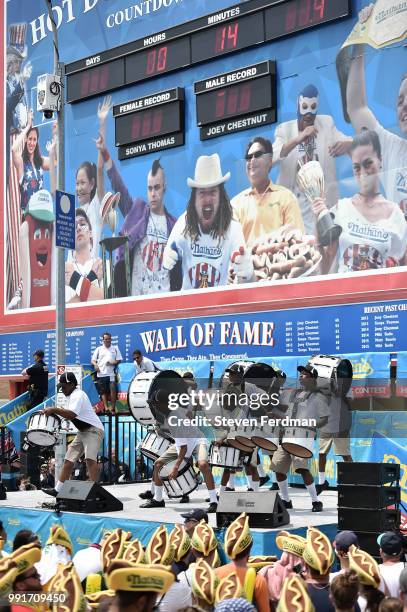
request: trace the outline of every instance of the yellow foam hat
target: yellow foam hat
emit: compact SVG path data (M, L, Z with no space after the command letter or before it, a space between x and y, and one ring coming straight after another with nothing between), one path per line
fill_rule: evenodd
M164 525L160 525L153 534L146 548L145 555L146 563L151 564L156 564L169 565L174 561L175 553L175 549L171 544L169 538L168 533Z
M307 531L307 536L304 551L302 556L306 564L316 570L322 575L326 575L329 571L334 561L334 555L332 546L328 537L315 527L309 527Z
M206 557L208 556L210 552L216 549L218 544L215 534L211 526L202 520L195 528L193 533L191 542L192 548L200 552Z
M148 565L144 564L135 565L123 560L116 560L110 565L107 576L107 582L109 589L139 592L150 592L165 593L174 582L175 577L168 566L157 564L152 564Z
M115 591L108 589L110 590L105 590L93 593L87 594L86 593L85 598L90 608L97 610L102 602L107 599L113 599L115 596Z
M245 513L243 513L229 525L225 535L225 547L226 553L231 559L235 559L238 554L246 550L253 542L249 527L249 518Z
M73 547L72 542L67 532L62 526L58 525L53 525L50 529L50 534L48 539L45 545L53 544L57 544L65 547L69 552L72 556Z
M308 593L306 585L304 581L296 575L291 575L284 581L277 608L277 612L314 612L314 607Z
M37 544L33 542L20 547L11 554L9 558L15 561L17 565L18 574L24 573L27 569L31 567L36 563L40 561L42 553L41 550Z
M306 539L298 535L289 533L289 532L283 530L277 535L276 540L277 547L281 550L287 552L294 554L302 558L306 543Z
M79 577L72 563L67 566L59 568L57 574L59 574L57 581L54 583L58 592L66 593L66 598L64 602L58 604L58 612L70 612L75 611L82 612L86 612L86 601Z
M186 531L182 525L176 524L170 534L169 538L170 544L174 546L175 552L175 559L177 562L185 556L191 547L191 541Z
M192 592L197 599L211 605L215 602L216 590L219 580L209 564L202 558L199 558L196 563L191 566L192 570Z
M244 597L244 591L242 585L239 580L236 573L232 572L227 576L222 579L219 583L216 590L215 600L216 604L223 600Z
M350 569L354 569L358 575L360 582L365 585L369 585L378 588L380 584L380 575L378 565L374 559L366 552L358 548L354 545L350 546L348 553L349 563Z
M122 558L126 545L131 540L131 533L118 528L111 532L105 537L101 546L101 551L102 565L105 572L111 562L115 559Z
M248 560L248 566L257 569L268 566L272 566L277 561L277 557L273 555L258 555L254 556L250 556Z
M18 570L17 563L9 556L0 562L0 598L4 598L13 591L13 583L18 574Z
M123 559L132 563L137 564L144 563L145 555L143 547L141 543L138 539L135 539L126 546L125 551L123 555Z

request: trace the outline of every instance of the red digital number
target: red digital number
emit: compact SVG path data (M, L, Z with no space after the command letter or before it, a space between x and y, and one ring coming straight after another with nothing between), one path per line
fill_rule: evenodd
M147 138L151 133L151 119L152 119L150 111L149 111L145 113L142 124L142 130L141 132L142 138Z
M152 75L156 73L161 72L165 70L167 65L167 55L168 47L164 46L159 48L157 53L157 49L153 49L148 52L147 56L146 75Z
M131 136L133 140L138 140L140 136L141 126L141 120L138 114L133 118L132 123Z
M309 25L311 20L311 0L303 0L301 4L301 7L299 13L299 24L301 27Z
M286 14L285 25L285 31L288 32L295 30L297 22L297 3L295 2L288 6Z
M159 49L157 61L157 72L162 72L160 71L166 70L165 69L167 65L167 52L168 48L169 47L165 46Z
M162 128L162 109L154 111L153 116L153 124L152 133L155 134L159 134Z
M224 117L225 113L225 110L226 94L225 90L220 90L217 94L216 100L215 111L215 117L218 118Z
M95 93L98 91L99 79L99 71L97 68L91 75L90 80L90 84L89 89L90 93Z
M240 92L239 112L244 112L248 111L250 107L251 95L251 85L249 83L242 85Z
M227 105L227 113L228 115L232 115L236 113L237 109L239 92L237 88L233 89L231 89L228 96Z
M227 48L230 49L235 49L237 45L238 39L238 34L239 26L238 22L233 23L235 24L231 24L228 26L227 37Z
M86 73L82 76L81 81L80 93L81 97L83 97L87 96L89 91L89 77L90 79L89 73Z
M321 20L324 18L325 8L325 0L314 0L313 4L314 18L317 21Z
M100 68L99 89L100 91L106 89L108 86L109 71L109 67L107 63Z
M223 52L225 49L232 50L236 48L238 40L238 36L239 26L238 22L236 22L231 24L218 28L216 32L215 49L216 52Z

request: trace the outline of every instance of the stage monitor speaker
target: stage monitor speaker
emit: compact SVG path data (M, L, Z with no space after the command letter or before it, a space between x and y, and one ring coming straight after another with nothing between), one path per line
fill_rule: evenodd
M400 465L395 463L358 462L337 462L337 484L378 485L383 485L387 483L399 481L400 475Z
M58 509L62 511L89 513L99 513L123 510L123 503L98 484L91 481L86 481L68 480L63 483L63 487L56 497Z
M226 527L244 511L248 514L250 527L273 528L285 525L290 522L290 517L281 499L276 491L270 491L252 492L245 491L241 492L229 492L221 494L216 514L217 523L217 527Z
M349 530L357 532L361 531L366 532L374 532L381 533L387 531L398 530L400 523L400 511L395 509L379 509L353 508L338 507L338 530Z
M386 486L382 487L374 485L338 485L338 507L377 509L385 508L400 503L400 487Z

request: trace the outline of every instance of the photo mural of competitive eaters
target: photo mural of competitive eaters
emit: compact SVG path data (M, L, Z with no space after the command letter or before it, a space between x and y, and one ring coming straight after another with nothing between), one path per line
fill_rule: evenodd
M163 299L179 296L180 304L199 290L206 301L212 293L246 289L249 302L255 287L271 287L270 300L282 284L298 283L298 291L324 279L346 279L366 274L380 282L406 265L406 164L407 86L405 62L406 8L397 0L352 0L350 13L347 2L330 3L311 0L290 0L253 9L252 2L221 1L215 15L210 0L171 2L147 13L145 5L135 12L127 0L117 0L112 4L85 0L53 7L57 20L61 58L68 67L66 118L66 190L76 194L76 249L66 253L65 280L67 305L75 312L89 301L96 310L103 301ZM54 228L58 133L53 120L46 120L36 109L36 77L52 70L49 60L52 42L41 0L34 0L23 11L20 2L6 2L6 188L4 208L4 312L8 314L53 306ZM213 106L206 116L221 126L218 137L201 140L196 97L210 93ZM131 139L146 145L144 154L121 159L122 146L115 130L117 120L128 117ZM114 282L101 264L100 240L127 236L130 258L126 261L124 245L112 251ZM267 82L272 89L269 109L261 109L250 97ZM169 150L171 123L168 118L175 108L181 140ZM261 24L254 40L245 26L248 18ZM172 39L167 33L182 23L185 33ZM115 59L116 47L129 43L125 57ZM138 107L136 101L161 98L161 103ZM176 88L183 95L166 103L165 95ZM195 93L194 84L208 82L208 92ZM259 66L275 63L275 72L261 73ZM193 29L190 19L204 20ZM112 108L126 108L119 117Z

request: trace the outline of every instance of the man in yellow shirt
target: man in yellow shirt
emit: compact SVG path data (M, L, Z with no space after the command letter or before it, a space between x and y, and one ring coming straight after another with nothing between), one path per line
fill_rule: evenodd
M251 246L259 237L278 229L284 225L289 225L304 232L304 225L299 205L295 196L289 189L275 184L270 180L269 175L273 161L273 150L271 142L265 138L257 136L248 145L245 156L246 162L246 171L251 187L237 194L231 201L235 218L241 223L247 246Z

